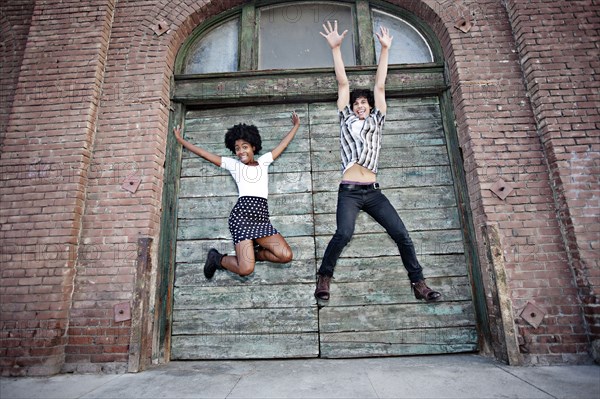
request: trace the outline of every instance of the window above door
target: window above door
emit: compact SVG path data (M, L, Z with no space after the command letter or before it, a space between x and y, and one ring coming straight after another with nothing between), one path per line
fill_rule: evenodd
M226 72L280 70L333 67L331 51L326 41L319 33L327 21L338 20L339 32L348 31L342 46L342 54L346 67L376 65L381 46L375 36L381 25L389 28L394 40L390 52L390 65L425 64L441 61L440 52L429 28L410 13L396 7L392 9L380 3L358 0L331 2L288 2L254 1L220 15L200 25L181 48L175 69L177 75L212 74Z

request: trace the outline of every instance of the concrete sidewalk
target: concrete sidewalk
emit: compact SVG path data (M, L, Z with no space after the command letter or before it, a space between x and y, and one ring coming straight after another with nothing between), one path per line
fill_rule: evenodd
M600 365L571 366L511 367L477 355L435 356L331 360L327 359L245 361L211 361L173 362L136 374L104 375L59 375L47 378L0 378L0 399L33 398L146 398L406 398L545 398L600 399Z

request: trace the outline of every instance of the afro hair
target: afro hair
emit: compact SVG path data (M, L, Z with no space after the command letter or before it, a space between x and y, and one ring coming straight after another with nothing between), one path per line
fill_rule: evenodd
M371 109L372 111L374 108L374 96L373 91L366 89L355 89L357 90L353 90L350 94L350 105L351 107L358 98L362 97L366 98Z
M240 139L245 141L254 147L254 154L257 155L262 148L262 142L261 137L258 130L256 126L252 125L241 124L237 124L229 128L225 136L225 143L226 147L235 155L235 142Z

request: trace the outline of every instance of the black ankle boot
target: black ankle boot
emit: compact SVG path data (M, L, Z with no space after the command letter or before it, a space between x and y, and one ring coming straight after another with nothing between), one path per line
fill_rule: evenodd
M220 253L215 249L213 248L209 250L204 267L204 274L207 279L211 279L214 275L217 269L222 269L221 262L222 258L226 255Z

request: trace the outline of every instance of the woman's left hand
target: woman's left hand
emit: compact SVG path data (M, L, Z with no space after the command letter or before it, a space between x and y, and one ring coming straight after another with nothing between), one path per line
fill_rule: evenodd
M300 119L296 112L294 111L293 111L291 116L292 122L294 126L299 126L300 124Z

